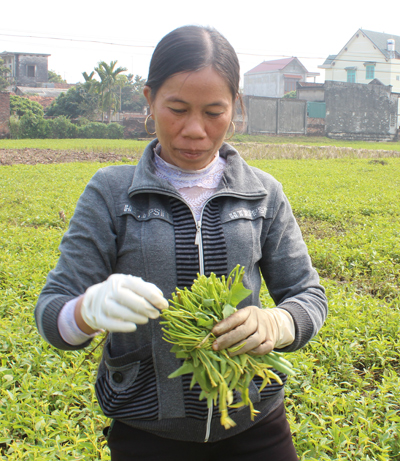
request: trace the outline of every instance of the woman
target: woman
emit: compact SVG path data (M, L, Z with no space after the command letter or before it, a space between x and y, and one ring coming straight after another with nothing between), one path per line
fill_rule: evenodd
M234 128L232 120L239 89L239 63L232 46L216 30L194 26L186 26L173 31L162 39L154 51L144 92L149 104L157 138L148 145L137 166L113 166L99 170L85 188L60 247L61 255L56 268L50 273L35 310L39 331L48 342L61 349L77 349L87 346L98 330L109 331L96 383L96 393L104 413L114 421L107 436L113 460L223 460L297 460L283 405L283 386L274 381L260 392L257 377L251 382L250 395L259 414L252 422L247 408L229 412L237 426L226 431L221 425L217 409L208 410L206 400L199 401L199 387L190 388L190 376L167 379L181 365L163 339L158 317L176 287L190 287L197 273L227 275L238 263L246 268L244 285L253 291L235 314L214 326L214 350L220 350L243 342L242 348L237 353L265 354L276 348L287 353L304 346L322 327L327 311L326 299L287 200L279 183L269 175L246 164L235 149L223 141ZM277 306L272 309L260 309L260 271ZM280 374L283 383L287 376Z

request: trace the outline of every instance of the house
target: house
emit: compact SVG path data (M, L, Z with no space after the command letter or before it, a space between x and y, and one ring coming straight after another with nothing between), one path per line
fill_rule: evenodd
M287 58L263 62L254 68L244 74L244 95L251 96L255 96L281 98L288 92L296 90L296 82L305 82L308 77L315 77L320 74L308 72L299 59L295 57Z
M4 60L4 65L10 69L9 79L10 81L10 85L14 87L16 86L35 87L48 82L48 60L49 54L10 52L5 51L0 54L0 58Z
M400 36L361 29L358 29L337 55L329 55L323 64L317 67L325 70L325 80L352 83L368 84L374 80L378 80L385 86L392 86L392 93L400 93Z

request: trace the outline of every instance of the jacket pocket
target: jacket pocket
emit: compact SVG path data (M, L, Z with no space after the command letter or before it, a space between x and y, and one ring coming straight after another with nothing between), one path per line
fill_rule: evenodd
M106 416L115 419L127 419L158 420L158 403L156 377L150 348L144 348L136 353L130 353L117 358L111 358L107 344L105 348L103 359L100 369L103 369L103 373L99 372L95 387L97 397L100 405L103 411Z

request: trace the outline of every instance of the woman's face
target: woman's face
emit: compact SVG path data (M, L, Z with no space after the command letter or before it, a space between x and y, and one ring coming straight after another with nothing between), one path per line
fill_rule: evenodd
M227 83L211 66L198 71L175 74L165 81L158 91L155 98L151 99L151 89L145 86L144 93L149 104L151 113L155 122L157 136L161 146L161 157L167 162L184 169L195 170L203 168L209 164L220 147L229 128L232 117L233 105L232 95Z

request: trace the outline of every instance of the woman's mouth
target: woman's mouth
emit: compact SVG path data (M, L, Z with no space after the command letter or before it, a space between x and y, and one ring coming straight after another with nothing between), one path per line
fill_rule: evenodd
M188 158L197 158L205 154L206 152L207 151L191 150L187 150L181 149L183 150L178 150L179 154Z

